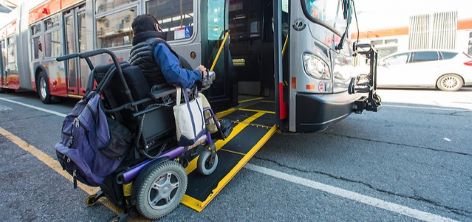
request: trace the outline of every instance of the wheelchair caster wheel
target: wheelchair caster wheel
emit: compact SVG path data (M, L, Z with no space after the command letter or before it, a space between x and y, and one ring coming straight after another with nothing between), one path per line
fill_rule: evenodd
M216 152L212 152L206 149L200 153L200 154L198 158L197 167L199 173L205 176L212 174L216 169L218 164L218 156Z
M86 206L89 207L95 206L98 200L97 198L97 194L92 194L94 195L90 195L86 197L85 202Z

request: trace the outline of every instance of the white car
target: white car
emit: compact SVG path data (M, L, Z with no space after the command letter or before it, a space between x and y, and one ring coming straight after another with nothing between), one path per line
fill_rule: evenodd
M460 52L437 50L420 50L418 51L411 51L395 53L384 58L379 61L377 79L378 86L386 88L437 88L446 91L456 91L460 89L464 86L468 86L472 85L472 59L469 55Z

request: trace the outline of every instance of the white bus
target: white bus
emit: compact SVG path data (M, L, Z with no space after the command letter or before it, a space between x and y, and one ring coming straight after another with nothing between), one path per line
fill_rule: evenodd
M228 31L230 36L224 42L222 53L215 66L217 80L206 94L215 109L221 111L236 107L257 110L264 110L274 115L271 121L284 131L297 132L310 132L324 129L333 123L346 117L353 112L361 112L365 109L375 111L381 103L375 93L376 52L372 48L367 55L371 60L372 68L364 85L357 85L358 78L353 65L353 49L349 31L355 30L355 9L353 0L263 0L259 1L245 0L47 0L30 10L20 6L9 24L0 30L0 45L2 53L0 88L13 90L26 89L37 91L40 98L44 103L49 103L53 97L68 97L79 98L84 95L88 75L88 65L78 59L60 63L55 60L58 56L102 48L110 49L122 60L127 60L133 36L131 24L136 15L151 14L157 18L174 50L194 67L200 64L210 67ZM93 63L111 63L110 57L95 57ZM237 98L249 98L239 103Z

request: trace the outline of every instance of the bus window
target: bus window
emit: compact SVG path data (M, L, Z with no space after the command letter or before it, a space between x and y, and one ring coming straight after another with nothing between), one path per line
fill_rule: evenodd
M2 63L2 68L3 70L6 66L7 54L5 46L5 40L1 40L0 42L1 48L1 53L3 64Z
M37 59L40 58L43 51L42 46L40 41L41 25L40 23L36 24L31 26L32 45L32 49L33 53L32 52L33 59Z
M150 0L146 2L146 13L155 16L159 23L163 31L167 33L167 39L168 41L191 38L193 34L194 19L193 6L193 0L182 0L178 1L172 0Z
M62 48L60 31L59 26L59 17L56 16L47 20L44 22L45 26L45 38L44 43L45 57L57 57L61 55L62 53Z
M343 18L342 0L333 1L335 0L301 0L304 7L304 11L306 15L311 19L317 22L334 29L340 33L343 33L346 25L346 23Z
M137 0L96 0L96 13L98 14L104 12L109 11L122 5L128 4L132 2L134 2Z
M137 14L137 7L134 7L120 11L104 16L99 17L96 19L97 29L97 48L106 48L123 46L130 45L133 37L133 34L131 26L132 22Z
M15 36L14 36L7 38L7 70L10 71L16 70L16 51L15 53L16 45Z
M79 48L79 52L83 52L87 50L87 40L86 42L87 36L87 29L85 21L85 12L83 11L81 12L79 12L77 16L77 23L79 28L78 31L78 36L79 36L78 40Z
M225 12L224 14L225 1L223 0L208 0L208 40L219 40L222 33L224 29L224 20Z

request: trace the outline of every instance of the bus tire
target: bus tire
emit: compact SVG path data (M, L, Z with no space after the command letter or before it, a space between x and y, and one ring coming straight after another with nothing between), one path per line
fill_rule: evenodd
M37 82L38 80L37 91L41 101L45 104L50 104L52 101L52 97L50 93L49 87L47 74L43 71L41 71L38 76Z

